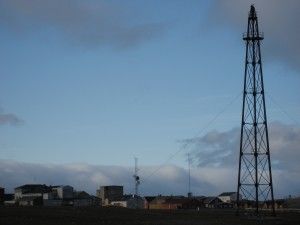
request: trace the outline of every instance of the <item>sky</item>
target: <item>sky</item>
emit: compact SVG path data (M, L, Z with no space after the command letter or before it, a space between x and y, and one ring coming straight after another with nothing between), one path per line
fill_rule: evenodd
M132 192L134 157L138 157L142 184L139 191L144 194L187 194L187 152L192 154L192 191L199 195L214 195L224 191L236 190L239 133L241 117L245 46L241 36L246 30L248 12L253 2L257 10L260 28L265 38L262 44L263 67L273 169L275 196L300 195L300 169L298 165L300 140L300 88L300 48L298 42L300 37L299 18L300 3L296 0L279 1L247 1L229 0L225 1L141 0L82 1L70 0L0 0L0 185L11 191L17 186L25 183L70 184L79 189L83 189L93 193L99 185L123 184L126 192ZM189 138L195 140L194 144L184 147L182 143Z

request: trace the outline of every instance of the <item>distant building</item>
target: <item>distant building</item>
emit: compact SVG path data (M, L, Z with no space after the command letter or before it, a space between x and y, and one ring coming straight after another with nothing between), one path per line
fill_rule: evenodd
M219 204L224 202L219 198L217 197L205 197L203 201L205 208L219 208Z
M63 200L61 197L60 199L56 190L51 189L51 191L46 193L43 193L43 205L46 206L59 206L63 205Z
M80 191L78 192L74 192L73 206L77 207L90 206L95 206L100 205L100 199L98 197L90 195L84 191Z
M72 203L74 192L73 187L68 185L61 185L57 186L50 186L50 191L46 193L43 194L43 200L44 206L53 206L68 205L72 205Z
M52 191L56 192L57 194L58 199L72 199L73 197L73 193L74 191L72 186L66 185L61 185L59 186L53 186L51 187Z
M121 207L136 209L135 208L141 209L144 208L144 199L142 197L133 195L125 195L120 199L111 201L110 205Z
M15 205L15 203L14 194L4 194L4 205Z
M256 202L253 200L242 199L244 200L240 201L240 207L246 209L255 209L256 207ZM287 200L281 199L276 199L278 200L274 200L274 205L275 209L288 208L290 208L287 205ZM264 202L259 202L259 208L268 209L272 209L273 204L272 201L269 200Z
M274 200L274 205L275 209L280 209L284 208L285 204L286 204L286 200L282 199L276 199L278 200ZM272 207L273 205L271 200L267 200L269 201L264 202L263 208L268 209L272 209Z
M220 199L224 202L229 203L236 202L237 200L237 192L225 192L221 193L218 197ZM240 199L242 199L242 197L240 194Z
M43 200L41 196L25 196L19 199L18 200L18 204L21 206L34 206L43 205Z
M193 198L197 199L198 201L203 202L206 197L207 196L194 196Z
M228 202L221 202L215 207L220 208L233 208L234 207L234 203Z
M292 198L291 196L285 200L285 207L290 208L299 209L300 207L300 197L294 197Z
M102 205L111 205L109 204L113 201L120 200L123 196L123 186L119 186L114 185L110 186L101 186L99 191L98 189L97 192L97 197L100 197L102 201Z
M26 205L38 205L53 206L66 205L70 205L73 198L73 187L72 187L68 185L50 186L39 184L27 184L19 187L15 188L15 192L14 196L16 203L23 206Z
M157 196L155 199L151 200L151 198L146 199L147 203L146 204L146 208L149 209L167 209L171 210L178 209L195 209L201 207L203 207L203 202L195 198L189 198L182 196Z
M157 197L155 196L145 196L144 199L144 208L146 209L150 209L150 203Z
M40 205L43 200L43 194L46 193L51 192L51 188L45 185L37 184L28 184L15 188L15 192L14 197L16 202L20 204L18 205L36 205L34 204Z

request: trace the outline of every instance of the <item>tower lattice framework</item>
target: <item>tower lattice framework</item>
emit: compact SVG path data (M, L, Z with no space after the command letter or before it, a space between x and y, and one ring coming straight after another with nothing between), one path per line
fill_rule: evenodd
M260 213L262 208L266 207L271 208L273 214L275 214L274 201L271 166L268 131L264 89L260 43L263 39L263 35L259 31L257 16L254 5L252 5L249 14L247 32L243 35L246 45L246 52L244 78L243 106L242 113L240 148L239 166L237 196L237 203L238 211L245 207L250 205L255 208L256 215Z

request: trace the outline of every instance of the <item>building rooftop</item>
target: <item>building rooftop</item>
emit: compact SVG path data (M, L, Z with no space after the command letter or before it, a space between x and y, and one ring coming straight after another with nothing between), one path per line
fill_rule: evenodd
M100 188L123 188L123 186L121 185L108 185L104 186L100 186Z
M87 192L83 191L77 191L79 192L74 192L74 198L77 199L90 199L91 197Z
M229 196L233 194L236 194L236 192L224 192L219 195L220 196Z
M23 194L30 193L43 193L48 192L52 189L51 188L44 184L43 185L41 184L25 184L27 185L23 185L15 188L15 191L21 190Z
M207 197L202 201L206 204L208 204L217 198L217 197L212 196L211 197Z

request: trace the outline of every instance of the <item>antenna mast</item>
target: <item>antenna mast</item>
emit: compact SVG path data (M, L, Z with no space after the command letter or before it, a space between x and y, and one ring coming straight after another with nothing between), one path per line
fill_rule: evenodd
M261 56L260 43L264 36L259 32L258 23L255 7L251 4L248 20L247 32L242 36L246 44L246 52L244 78L243 106L242 113L240 147L239 168L238 176L237 197L237 202L238 212L245 207L244 203L251 204L255 209L255 214L259 215L265 205L269 205L274 216L275 210L273 190L271 167L268 132L265 98L265 94L263 81L262 60Z
M138 175L138 170L139 172L138 165L138 158L135 157L134 160L135 158L135 172L133 176L134 177L135 187L135 196L137 197L139 193L138 192L138 188L140 184L140 177Z
M191 186L190 171L190 166L191 162L190 155L188 152L188 196L189 198L192 197Z

